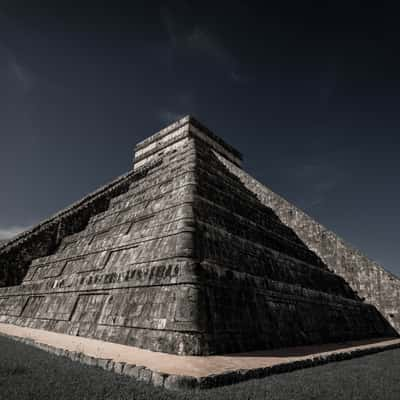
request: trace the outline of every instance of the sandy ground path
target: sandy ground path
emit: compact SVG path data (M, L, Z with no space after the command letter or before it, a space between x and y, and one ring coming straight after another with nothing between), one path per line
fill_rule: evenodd
M99 358L112 359L117 362L123 362L143 366L155 371L172 375L182 375L200 377L241 369L265 368L270 366L318 357L334 353L350 352L356 349L361 349L395 345L400 343L400 338L382 338L353 342L285 348L273 350L213 356L181 356L155 352L138 348L92 339L67 335L53 332L0 323L0 333L11 336L30 339L40 343L70 351L81 352L89 356Z

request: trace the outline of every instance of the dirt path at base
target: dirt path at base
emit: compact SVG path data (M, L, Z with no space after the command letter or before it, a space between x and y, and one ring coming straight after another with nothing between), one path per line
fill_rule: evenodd
M241 369L265 368L270 366L318 357L334 353L350 352L356 349L361 349L395 345L400 343L400 338L380 338L369 340L331 344L284 348L281 349L213 356L181 356L150 351L134 347L117 344L88 338L72 336L43 330L35 329L0 323L0 333L11 336L30 339L40 343L70 351L81 352L87 355L98 358L112 359L117 362L123 362L147 367L152 370L172 375L182 375L200 377Z

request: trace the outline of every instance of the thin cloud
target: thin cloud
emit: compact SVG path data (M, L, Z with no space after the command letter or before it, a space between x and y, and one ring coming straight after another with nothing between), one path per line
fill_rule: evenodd
M8 240L25 231L29 229L31 227L29 226L12 226L8 227L0 227L0 240Z
M161 21L164 26L167 33L170 46L177 51L193 51L199 53L218 64L222 66L226 69L228 78L235 82L244 82L243 76L238 71L239 67L239 63L230 50L225 46L220 38L216 34L212 32L205 26L198 25L193 27L191 25L189 28L183 24L178 23L177 18L168 7L160 7L160 15Z
M159 113L159 118L162 123L164 123L168 124L180 119L181 118L185 115L184 114L169 110L161 110Z
M25 93L30 91L34 87L36 80L34 75L30 69L18 60L15 54L7 47L0 43L0 69L2 70L2 74L1 79L8 81L8 85L11 84L17 89L21 90Z
M197 108L195 98L193 93L184 91L172 94L166 102L162 104L157 114L157 116L161 123L168 124L177 120L183 117L188 114L193 114Z
M25 92L29 91L33 88L34 84L34 77L32 73L28 69L17 62L15 58L10 58L8 62L8 68L10 76Z
M298 187L299 193L296 201L301 207L306 208L321 206L326 201L337 186L339 184L343 174L343 171L336 169L330 164L323 161L315 161L314 163L310 163L288 169L286 172Z
M167 32L169 39L169 40L174 47L177 45L178 41L177 29L174 18L173 17L171 12L167 7L163 6L160 9L160 17L163 24Z
M242 75L236 72L232 71L231 74L231 78L234 82L238 82L239 83L247 81L247 79Z
M185 42L186 46L196 51L202 52L204 54L218 62L231 66L236 63L235 59L229 51L216 36L204 29L205 28L195 27L192 31L187 34L185 38Z

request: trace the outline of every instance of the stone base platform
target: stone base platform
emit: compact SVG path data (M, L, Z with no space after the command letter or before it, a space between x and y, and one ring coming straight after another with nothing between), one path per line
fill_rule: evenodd
M117 373L127 375L154 385L164 387L168 389L202 389L231 384L250 379L260 378L270 375L323 364L334 361L345 360L396 348L400 348L400 338L386 338L312 346L294 347L263 351L212 356L181 356L155 352L134 347L47 331L0 323L0 334L7 336L55 354L67 357L75 361L113 371Z

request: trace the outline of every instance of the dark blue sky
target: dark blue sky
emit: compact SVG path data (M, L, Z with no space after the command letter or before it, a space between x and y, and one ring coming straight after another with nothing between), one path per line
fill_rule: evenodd
M4 236L44 219L130 168L134 144L182 115L192 114L244 154L245 170L395 273L400 274L397 248L400 231L399 203L400 87L399 25L396 12L377 1L372 9L363 1L363 8L323 8L319 2L276 3L276 7L247 6L234 1L218 9L218 4L194 6L187 2L144 3L122 3L112 8L99 1L94 8L82 6L83 2L40 2L41 8L26 5L31 2L13 1L0 4L0 236Z

